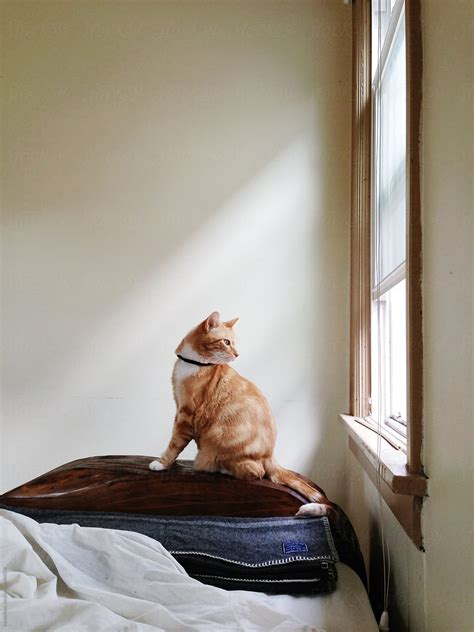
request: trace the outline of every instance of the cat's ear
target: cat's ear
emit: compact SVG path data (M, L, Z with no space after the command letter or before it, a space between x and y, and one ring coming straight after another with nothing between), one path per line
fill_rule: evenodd
M239 321L239 317L232 319L223 323L226 327L231 328Z
M211 313L203 323L204 330L207 332L211 329L217 328L220 324L220 317L219 312L216 311Z

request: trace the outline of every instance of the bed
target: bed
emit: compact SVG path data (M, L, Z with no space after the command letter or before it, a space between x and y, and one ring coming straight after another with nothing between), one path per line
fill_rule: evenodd
M224 475L193 472L192 462L179 462L167 472L156 473L148 471L149 456L112 456L75 460L0 496L1 557L4 570L0 583L4 592L3 615L11 630L224 630L312 630L332 632L371 632L377 630L364 585L365 573L356 537L348 520L336 505L329 518L297 519L293 517L304 499L290 489L267 481L245 482Z

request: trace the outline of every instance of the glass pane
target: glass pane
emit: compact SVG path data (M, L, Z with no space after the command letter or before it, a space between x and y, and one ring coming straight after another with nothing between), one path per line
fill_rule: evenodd
M389 408L386 401L386 396L389 389L389 385L386 359L388 355L387 343L388 337L386 334L387 308L387 301L383 298L372 301L371 320L371 417L380 424L387 417Z
M405 260L406 196L406 71L404 12L402 12L392 46L388 55L379 86L375 87L374 171L375 181L374 191L375 195L374 206L374 250L375 256L374 285L379 283Z
M390 417L407 419L406 364L406 283L404 279L378 299L372 302L372 338L371 342L372 356L372 417L381 423Z
M395 5L397 0L372 0L371 10L372 16L372 34L371 38L372 52L372 77L374 77L377 70L379 54L384 45L390 21L393 15Z
M407 376L406 367L407 363L406 340L406 285L405 280L395 286L388 292L389 296L390 312L390 358L391 362L390 371L390 393L389 416L406 420L407 418L407 401L406 384Z

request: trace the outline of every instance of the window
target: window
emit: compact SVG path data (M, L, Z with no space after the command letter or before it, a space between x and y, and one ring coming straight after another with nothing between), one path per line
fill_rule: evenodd
M369 419L383 426L384 436L391 438L395 446L406 451L406 421L407 417L406 368L407 363L406 344L406 107L406 60L404 0L373 0L371 16L372 68L372 108L371 153L372 157L371 236L371 395L369 403Z
M382 493L388 504L414 542L421 547L421 499L426 493L426 479L423 473L421 454L423 397L422 374L421 220L420 216L419 147L422 60L421 53L420 0L353 0L353 112L351 258L351 334L350 415L340 415L349 433L349 446L371 478L383 481Z

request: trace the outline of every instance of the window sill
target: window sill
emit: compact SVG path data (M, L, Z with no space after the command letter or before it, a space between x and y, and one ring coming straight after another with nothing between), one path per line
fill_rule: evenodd
M378 471L380 475L380 485L382 496L402 526L415 544L422 547L421 520L421 511L422 497L427 495L427 480L425 476L412 474L407 470L405 454L391 445L384 439L380 438L380 465L377 456L377 449L378 435L372 430L358 423L353 416L340 414L339 418L349 437L349 447L374 484L378 484Z

